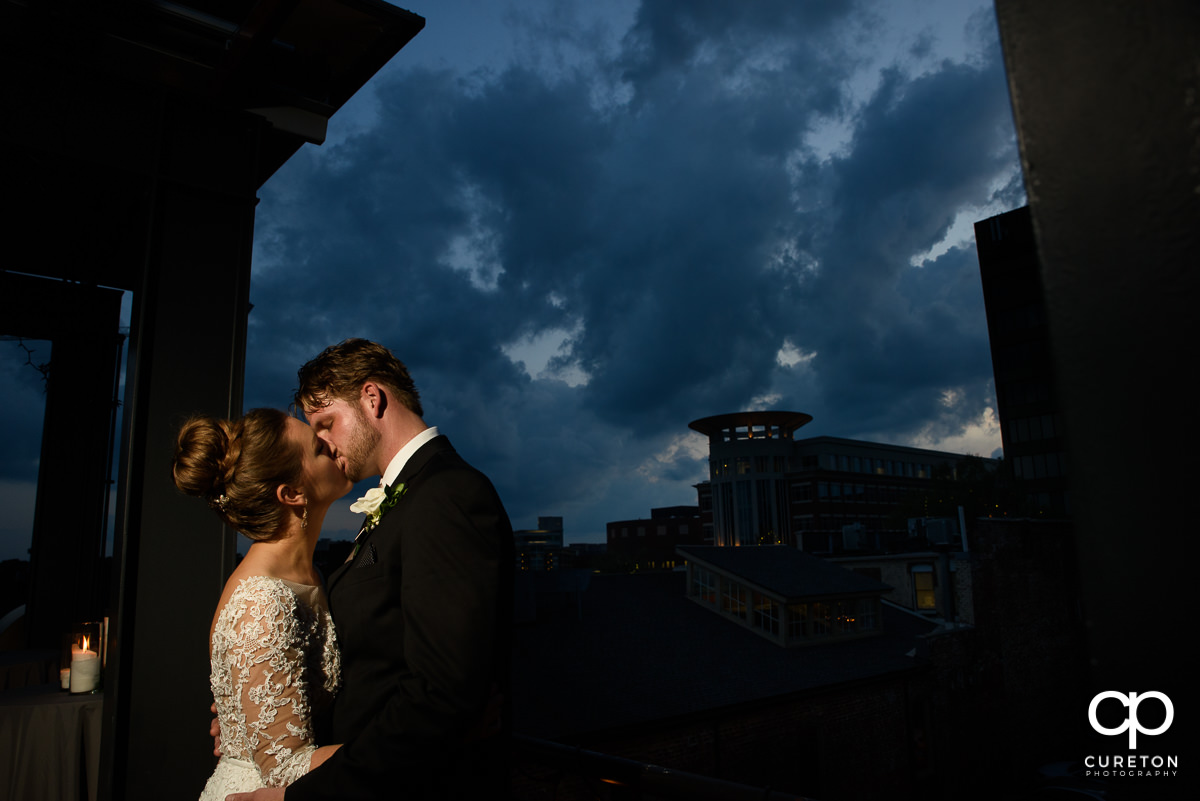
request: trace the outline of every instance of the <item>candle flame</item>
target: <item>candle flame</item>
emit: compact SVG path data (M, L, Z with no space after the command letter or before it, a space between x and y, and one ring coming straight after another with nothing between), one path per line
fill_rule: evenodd
M82 639L82 646L81 650L87 651L89 642L89 637L85 634Z

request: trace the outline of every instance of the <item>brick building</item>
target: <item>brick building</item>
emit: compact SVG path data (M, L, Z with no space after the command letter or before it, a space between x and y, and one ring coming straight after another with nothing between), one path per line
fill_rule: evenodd
M651 509L651 518L610 522L606 524L607 554L635 569L673 569L679 564L675 549L682 545L701 545L706 543L706 528L711 525L711 515L704 515L698 506L671 506Z

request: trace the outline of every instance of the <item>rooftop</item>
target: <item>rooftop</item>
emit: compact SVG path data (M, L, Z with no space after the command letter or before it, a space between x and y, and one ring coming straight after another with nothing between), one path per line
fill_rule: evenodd
M911 670L921 663L908 655L917 645L919 636L931 632L936 625L884 604L884 632L881 636L795 649L781 648L747 628L732 624L685 598L685 573L595 574L581 602L582 620L572 603L558 619L517 628L514 632L514 730L521 734L566 741L587 735L697 714L724 707L757 702Z
M812 421L812 416L805 413L789 411L748 411L716 415L698 419L689 423L689 428L709 436L717 434L726 429L737 428L776 427L789 433Z
M841 597L890 591L890 586L790 546L764 546L741 547L681 546L676 550L693 561L743 580L747 584L769 593L781 596L789 601L837 596Z

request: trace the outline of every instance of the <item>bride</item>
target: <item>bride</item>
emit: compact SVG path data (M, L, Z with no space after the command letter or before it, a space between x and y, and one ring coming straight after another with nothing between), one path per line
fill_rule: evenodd
M210 631L211 685L220 726L222 755L201 796L201 801L222 801L228 793L287 785L326 760L339 746L315 746L313 732L313 713L330 703L340 684L340 657L326 598L313 565L313 555L324 517L332 502L347 493L352 486L327 448L308 425L278 410L254 409L235 422L197 416L180 429L173 468L175 484L183 492L203 498L225 522L254 541L224 587Z

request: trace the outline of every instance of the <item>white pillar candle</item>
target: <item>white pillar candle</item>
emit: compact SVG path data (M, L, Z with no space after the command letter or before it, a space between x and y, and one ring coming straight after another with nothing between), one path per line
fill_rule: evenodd
M96 652L88 650L73 650L70 672L69 685L70 692L75 693L91 692L96 688L99 679L100 665Z
M60 678L61 688L65 690L69 689L70 676L71 672L70 668L62 668L60 671Z

